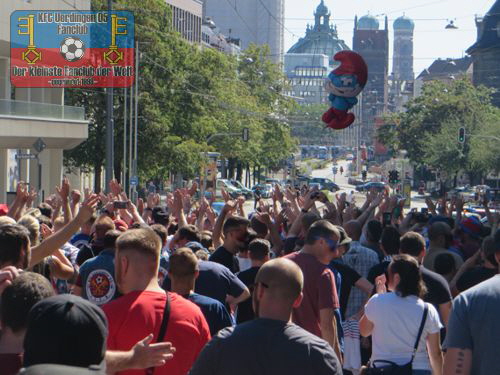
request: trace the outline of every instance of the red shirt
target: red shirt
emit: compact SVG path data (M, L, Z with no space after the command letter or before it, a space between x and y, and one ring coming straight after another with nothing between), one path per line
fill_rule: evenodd
M106 304L103 308L108 320L109 333L106 347L110 350L129 350L138 342L153 332L154 336L153 342L156 342L163 316L166 300L166 294L154 291L134 291ZM201 311L198 306L176 294L169 292L171 299L171 311L164 341L171 342L176 349L173 359L169 360L164 366L155 368L155 375L185 375L189 371L203 347L210 339L210 333L208 325ZM127 370L119 373L130 375L144 375L146 370Z
M301 269L304 277L303 298L301 305L293 310L293 320L296 324L321 338L320 315L319 310L329 308L334 309L339 308L338 297L336 291L334 276L331 270L325 265L318 261L315 256L301 252L297 252L289 254L285 257L295 262Z

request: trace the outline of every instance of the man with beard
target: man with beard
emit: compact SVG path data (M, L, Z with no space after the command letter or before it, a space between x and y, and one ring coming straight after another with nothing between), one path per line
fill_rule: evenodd
M228 218L223 225L224 243L210 256L209 260L223 265L228 268L231 272L236 273L240 271L239 264L236 254L241 250L245 249L247 245L248 235L248 228L250 223L246 218L233 216Z
M141 228L127 231L119 237L116 243L115 268L115 276L118 287L123 296L105 305L103 309L109 322L109 333L107 343L108 350L128 350L139 340L154 331L154 342L169 341L176 349L175 356L163 366L155 368L155 375L181 375L186 374L194 362L197 356L210 337L209 327L199 307L175 293L165 292L158 284L158 271L161 247L161 241L157 234L150 228ZM146 371L125 371L120 374L146 374ZM164 337L160 335L161 327L164 327Z
M216 337L206 345L191 370L190 375L282 375L316 374L341 375L342 371L338 358L328 343L291 322L292 310L302 302L302 290L304 281L301 269L293 262L287 259L281 258L266 262L259 270L255 282L256 287L253 296L253 307L258 318L233 327L221 330Z

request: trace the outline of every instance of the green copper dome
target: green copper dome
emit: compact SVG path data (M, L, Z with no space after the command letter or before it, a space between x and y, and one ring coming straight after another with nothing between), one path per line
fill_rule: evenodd
M362 17L358 21L357 25L357 29L362 30L378 30L379 28L379 22L374 16L370 15L366 15Z
M405 16L401 16L395 20L393 26L395 31L396 30L404 30L413 31L415 26L414 22L409 18Z
M288 53L305 54L323 54L328 56L329 58L330 65L334 65L333 57L337 52L350 49L343 40L338 38L337 29L330 24L330 12L322 0L318 6L315 13L315 24L311 28L308 24L305 37L299 39L288 51Z
M321 2L316 9L315 15L316 14L321 15L325 15L329 14L329 10L325 4L324 5L324 0L321 0Z

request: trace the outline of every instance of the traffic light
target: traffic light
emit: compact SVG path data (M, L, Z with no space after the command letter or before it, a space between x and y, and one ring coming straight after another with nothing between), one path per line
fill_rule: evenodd
M365 181L367 177L367 172L368 171L364 170L362 172L362 177L363 181Z
M465 128L461 127L462 128L459 128L458 140L460 143L464 143L465 141Z
M396 170L393 170L389 171L389 183L391 184L395 184L399 182L399 172Z

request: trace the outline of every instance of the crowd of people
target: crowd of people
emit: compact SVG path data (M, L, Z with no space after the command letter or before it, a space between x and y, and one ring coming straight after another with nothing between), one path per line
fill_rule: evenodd
M474 216L465 217L462 199L427 201L428 210L404 212L404 201L386 191L368 193L362 206L344 193L333 196L314 189L297 189L276 185L270 200L258 199L254 213L245 212L245 198L233 199L222 190L224 205L218 213L212 201L200 196L196 183L162 197L154 192L133 204L116 180L110 182L109 194L73 191L65 178L52 195L37 205L37 194L20 182L13 202L0 216L0 374L135 374L154 375L368 374L465 375L500 374L497 315L500 310L500 244L499 215L485 206L486 224Z

